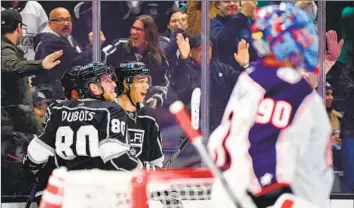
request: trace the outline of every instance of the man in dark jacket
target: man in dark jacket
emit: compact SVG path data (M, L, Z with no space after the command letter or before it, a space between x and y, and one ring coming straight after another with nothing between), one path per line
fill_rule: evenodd
M183 37L180 33L177 37L177 43L179 48L180 56L176 68L173 69L171 77L171 86L174 91L178 95L178 99L187 104L189 104L193 90L201 87L201 35L192 36L189 41ZM210 45L209 47L210 75L210 126L211 130L215 129L221 120L223 112L229 99L231 93L240 73L240 71L235 70L230 66L219 61L219 60L211 58L212 48Z
M35 60L41 59L54 51L63 50L64 55L60 59L62 64L49 71L45 74L36 77L33 81L33 86L47 84L51 85L56 99L62 99L65 97L60 80L63 74L72 67L78 65L84 65L92 60L92 46L93 40L92 33L88 33L90 45L83 49L71 35L72 27L72 19L69 11L62 7L57 7L52 10L49 15L49 21L47 27L44 28L42 32L35 36L34 40L35 56ZM101 33L101 42L105 40L103 33Z
M254 17L256 6L256 2L252 1L242 1L242 10L238 13L238 9L237 2L233 1L217 1L217 7L219 8L220 12L215 18L210 21L210 35L211 41L213 45L213 58L216 58L222 62L231 66L235 69L242 70L244 69L235 61L234 56L235 51L236 53L238 43L241 39L246 40L249 44L251 40L251 33L250 31L251 21ZM251 45L250 50L250 60L254 62L257 58L256 52Z
M21 160L27 144L34 134L39 134L41 130L41 126L38 120L33 113L31 93L29 87L29 80L28 76L34 75L46 71L45 69L51 69L60 63L57 59L62 55L62 51L56 52L49 55L42 60L34 61L27 61L24 57L24 52L16 46L22 38L22 18L17 10L5 10L1 12L1 68L2 81L1 92L1 123L2 159L2 194L13 194L29 190L23 190L23 181L19 181L21 178Z

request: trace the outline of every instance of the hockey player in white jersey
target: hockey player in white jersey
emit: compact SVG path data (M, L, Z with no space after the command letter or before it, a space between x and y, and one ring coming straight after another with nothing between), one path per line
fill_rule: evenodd
M286 200L288 204L293 202L294 207L325 207L326 201L329 197L333 180L332 160L330 141L331 127L322 99L301 76L301 70L318 73L318 36L313 21L304 12L290 4L283 4L264 7L257 12L257 18L252 28L253 44L261 58L258 62L248 68L239 78L235 86L223 116L221 124L211 135L208 145L208 149L217 166L221 169L235 196L243 203L243 207L269 207L279 203L283 196L293 196L292 201ZM223 194L221 185L217 182L213 185L212 198L222 201L223 205L228 201L227 194ZM300 205L304 201L307 205Z

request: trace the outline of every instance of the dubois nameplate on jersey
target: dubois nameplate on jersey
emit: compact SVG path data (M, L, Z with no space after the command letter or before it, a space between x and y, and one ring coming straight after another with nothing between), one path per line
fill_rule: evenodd
M129 141L131 146L130 153L132 155L138 157L142 152L142 146L143 146L145 130L137 129L130 129L130 128L128 129L129 135Z

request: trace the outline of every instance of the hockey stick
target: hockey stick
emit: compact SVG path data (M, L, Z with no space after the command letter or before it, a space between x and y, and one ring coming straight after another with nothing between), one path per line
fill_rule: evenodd
M234 195L232 190L228 184L224 177L211 158L208 153L202 142L202 137L199 131L194 129L191 125L189 125L190 121L190 117L184 105L181 101L175 101L170 107L170 112L175 115L176 119L192 143L195 148L196 148L205 164L208 166L213 174L221 183L226 192L234 204L238 208L242 208L242 207L238 199Z
M35 183L33 183L31 190L30 195L26 203L25 208L30 208L30 207L32 203L33 202L34 202L36 191L37 185L36 181Z
M191 111L192 119L191 124L194 129L197 130L199 129L199 118L200 100L201 92L200 88L195 88L192 93L191 98ZM170 166L172 162L176 159L181 152L189 142L189 140L186 136L178 148L172 155L168 160L163 163L163 168L166 168Z
M174 160L178 157L181 152L189 142L189 139L185 137L181 144L178 148L167 161L164 162L162 167L165 169L171 165Z

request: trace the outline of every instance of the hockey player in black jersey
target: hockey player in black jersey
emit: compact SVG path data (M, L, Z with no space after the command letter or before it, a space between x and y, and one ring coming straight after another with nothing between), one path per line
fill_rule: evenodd
M76 100L57 101L48 108L47 112L46 125L44 131L38 138L34 138L29 145L27 154L24 160L24 166L33 173L34 177L39 173L50 157L54 158L56 167L65 166L70 170L79 169L86 169L97 168L109 170L129 170L139 169L144 167L143 163L136 157L130 154L130 148L127 136L126 122L127 118L125 111L118 105L114 103L116 86L114 76L114 72L108 67L99 63L92 63L77 69L76 75L76 81L77 93L80 99Z
M140 159L144 164L152 169L156 167L161 167L164 160L164 156L162 150L162 143L159 126L156 117L154 116L153 109L142 104L149 89L151 82L151 78L149 74L149 70L144 63L135 61L123 63L116 67L118 95L116 102L125 109L128 116L127 125L128 126L129 142L131 146L130 153ZM165 208L176 207L182 207L181 201L172 197L174 192L175 191L167 191L156 193L165 195L166 199L161 201Z
M50 157L43 167L41 169L39 173L35 175L36 187L34 191L35 191L35 195L34 197L38 204L39 206L39 203L43 194L43 190L47 187L47 183L52 172L56 167L57 169L55 162L54 157ZM76 82L76 76L79 71L81 67L82 66L75 66L64 74L61 80L62 85L64 89L64 93L67 100L77 100L78 98L78 88ZM32 183L34 178L32 173L29 173L29 177L30 183ZM57 102L59 101L55 101L53 102Z
M149 74L149 70L144 63L135 61L131 62L122 63L115 69L117 77L118 77L117 82L118 93L117 102L126 112L128 116L127 127L128 125L129 142L131 146L130 154L136 156L142 161L153 166L162 167L162 164L164 157L162 150L162 142L160 132L159 125L152 109L142 104L149 89L151 82L151 78Z

